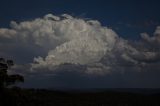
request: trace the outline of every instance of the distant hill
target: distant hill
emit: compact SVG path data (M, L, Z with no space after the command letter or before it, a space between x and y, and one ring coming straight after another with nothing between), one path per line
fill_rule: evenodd
M90 92L94 93L105 92L119 92L130 93L145 94L160 94L160 88L85 88L81 89L83 88L78 89L77 87L77 89L75 88L72 89L68 88L58 89L60 88L56 89L55 88L53 89L48 89L51 90L58 90L68 92L68 91L71 92Z
M0 93L0 106L160 106L160 96L159 89L155 90L150 89L103 89L86 90L72 90L62 91L56 90L36 89L25 89L17 88L13 88L11 89L7 89L3 92ZM147 92L151 91L151 93Z

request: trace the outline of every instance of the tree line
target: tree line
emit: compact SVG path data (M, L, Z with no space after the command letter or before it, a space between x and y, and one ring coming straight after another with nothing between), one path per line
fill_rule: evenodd
M12 85L13 85L18 82L24 82L24 77L18 74L14 74L10 75L9 76L8 71L13 65L14 67L14 63L13 60L7 60L3 58L0 58L0 91L2 91L6 88Z

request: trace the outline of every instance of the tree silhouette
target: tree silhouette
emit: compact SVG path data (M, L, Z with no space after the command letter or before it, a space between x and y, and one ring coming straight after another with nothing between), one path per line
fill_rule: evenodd
M7 70L8 72L8 68L9 70L14 64L12 60L5 60L4 58L0 58L0 90L2 90L7 87L16 83L17 82L24 82L24 80L23 76L19 75L20 74L8 75Z

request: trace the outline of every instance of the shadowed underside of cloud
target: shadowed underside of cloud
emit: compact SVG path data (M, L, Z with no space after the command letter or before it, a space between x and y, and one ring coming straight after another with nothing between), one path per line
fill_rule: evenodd
M57 74L67 72L74 72L85 75L104 75L117 73L136 72L159 71L157 67L159 67L160 63L160 27L158 27L151 38L147 33L142 33L142 40L138 41L129 41L122 38L117 35L113 30L103 26L96 20L86 20L78 18L73 17L67 14L64 14L60 16L56 16L49 14L41 18L37 18L31 21L26 21L18 23L14 21L11 22L11 28L0 28L0 56L9 57L13 57L18 61L22 63L27 64L27 70L25 65L16 65L15 69L20 70L17 68L24 69L23 73L43 73L47 74L49 73L53 73Z

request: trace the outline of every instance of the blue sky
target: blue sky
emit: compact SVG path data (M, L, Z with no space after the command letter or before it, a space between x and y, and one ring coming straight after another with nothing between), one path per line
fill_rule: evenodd
M77 17L87 18L99 20L104 26L108 26L114 29L119 35L124 37L127 38L135 39L139 38L139 33L145 32L152 33L156 27L160 22L160 17L159 13L160 7L159 8L160 1L158 0L120 0L122 1L114 0L44 0L16 0L12 1L8 0L1 0L0 3L0 16L1 22L0 20L1 27L8 27L11 20L21 21L26 20L31 20L37 17L40 17L46 15L44 14L52 13L58 15L65 13L67 13Z
M4 0L0 0L0 56L9 59L13 59L16 64L12 71L24 75L25 79L25 83L21 86L28 87L33 87L50 88L54 87L61 88L124 88L129 87L138 88L136 87L145 88L159 88L160 74L159 68L160 64L160 26L160 16L159 12L160 8L160 0L78 0Z

